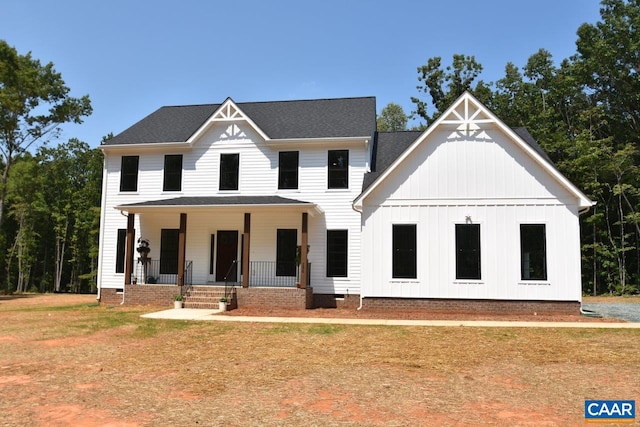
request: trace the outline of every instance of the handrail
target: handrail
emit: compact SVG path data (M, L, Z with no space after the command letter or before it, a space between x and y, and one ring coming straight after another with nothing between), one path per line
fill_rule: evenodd
M227 300L227 302L229 302L234 289L234 285L230 285L230 282L235 284L235 280L232 282L228 279L230 279L230 275L232 271L237 265L237 260L233 260L233 261L226 274L224 278L225 284L225 293L224 295Z
M186 260L185 265L186 263L184 275L183 284L180 288L180 294L184 296L184 295L188 294L192 287L191 277L192 271L192 261L187 261Z

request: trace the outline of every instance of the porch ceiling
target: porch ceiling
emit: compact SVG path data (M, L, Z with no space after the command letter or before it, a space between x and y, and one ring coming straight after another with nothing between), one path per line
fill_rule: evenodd
M168 199L146 201L115 206L115 209L130 213L139 213L153 211L169 211L173 212L196 208L217 209L242 208L246 209L267 208L296 208L302 212L306 212L313 216L323 212L321 208L314 203L285 198L278 196L219 196L199 197L180 197Z

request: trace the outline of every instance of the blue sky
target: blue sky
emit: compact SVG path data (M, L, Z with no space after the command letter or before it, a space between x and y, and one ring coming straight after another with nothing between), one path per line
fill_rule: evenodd
M78 138L95 147L108 132L117 134L163 105L219 103L230 97L237 102L367 96L376 96L378 113L389 101L401 104L407 114L414 109L409 97L417 95L417 68L431 57L440 56L447 65L454 53L474 55L484 68L481 80L494 81L504 76L504 65L510 61L521 68L540 47L550 51L557 62L575 53L576 30L583 22L596 23L599 19L600 2L593 0L539 0L532 2L502 0L412 1L327 0L310 2L285 0L209 1L153 1L113 0L97 2L84 0L4 0L0 12L0 36L21 53L30 52L44 63L53 62L75 97L90 94L94 111L81 125L66 125L60 139Z

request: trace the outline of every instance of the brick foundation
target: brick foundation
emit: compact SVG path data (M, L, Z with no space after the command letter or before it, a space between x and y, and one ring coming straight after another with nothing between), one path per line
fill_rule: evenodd
M346 295L324 294L313 294L313 308L339 308L354 309L358 307L360 302L360 298L359 295Z
M237 288L237 305L241 308L273 308L296 309L305 309L313 307L313 293L312 288L301 289L295 288L269 288L252 287L248 288Z
M577 301L524 301L490 300L441 299L420 299L398 298L363 298L363 309L376 310L390 310L420 311L443 312L471 313L508 314L549 314L576 315L580 314L581 303Z
M161 307L169 307L173 305L173 297L180 292L178 286L174 285L126 285L124 292L124 305L149 305ZM100 303L107 304L120 304L123 300L123 296L122 292L118 293L116 289L108 288L102 288L100 294Z
M398 311L415 311L500 314L545 314L578 315L580 311L580 301L518 301L496 300L432 299L393 298L363 298L363 310ZM237 288L236 307L294 309L325 308L341 308L356 309L360 303L359 295L314 294L312 288L303 289L293 288ZM173 297L180 291L176 285L126 285L124 299L124 305L148 305L160 307L172 307ZM123 294L115 289L101 289L99 302L105 304L120 304L123 300Z

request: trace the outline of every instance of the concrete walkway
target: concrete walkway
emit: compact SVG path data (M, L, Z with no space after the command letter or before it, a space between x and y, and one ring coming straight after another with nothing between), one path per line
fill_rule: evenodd
M583 328L606 329L640 329L640 323L579 322L541 322L509 321L427 320L383 319L328 318L284 317L226 316L219 310L191 309L185 308L181 309L171 309L142 315L143 318L206 321L236 322L273 323L362 325L424 326L457 327L483 327L522 328L530 327L539 328L543 327L552 328Z

